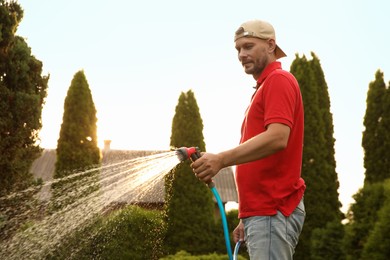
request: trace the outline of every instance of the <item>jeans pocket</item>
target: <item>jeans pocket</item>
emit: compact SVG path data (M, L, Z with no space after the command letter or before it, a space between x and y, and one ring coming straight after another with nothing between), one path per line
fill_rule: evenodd
M287 219L287 227L288 239L292 246L295 248L298 243L299 237L303 228L304 220L305 222L305 217L306 215L304 205L302 200L300 203L294 211Z

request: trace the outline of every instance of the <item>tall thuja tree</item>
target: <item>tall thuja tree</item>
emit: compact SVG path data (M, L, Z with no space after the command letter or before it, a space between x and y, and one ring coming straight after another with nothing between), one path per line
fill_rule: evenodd
M330 112L330 102L328 89L320 63L317 57L312 53L313 60L309 61L304 55L300 57L297 55L291 66L290 71L294 74L298 81L301 89L305 112L305 120L304 145L302 167L302 176L305 180L307 187L305 194L306 218L304 226L296 252L295 259L327 259L327 257L334 259L338 259L342 256L342 252L336 248L329 252L330 244L340 242L343 235L343 230L340 224L342 217L337 189L339 185L335 168L333 128L332 116ZM318 240L327 236L332 238L325 243L314 243L313 238ZM312 236L315 230L316 235ZM337 232L337 237L333 236Z
M388 104L386 108L386 98L389 94L383 77L383 73L378 70L375 75L375 80L369 84L366 102L366 113L364 119L364 125L365 129L363 133L362 145L365 152L364 154L365 182L372 183L380 181L390 177L390 157L389 128L385 129L389 126L389 115L390 111L385 111L389 108Z
M386 87L386 90L383 101L383 113L381 119L380 117L379 133L382 137L383 142L381 148L381 161L383 173L378 172L377 175L378 176L377 181L382 182L386 179L390 179L390 83L389 81Z
M313 72L314 78L316 82L315 86L318 88L319 104L321 115L321 119L324 123L324 140L325 138L324 146L324 162L325 162L323 171L325 176L327 177L328 182L323 184L328 186L326 194L330 210L330 218L334 218L337 222L344 218L340 209L342 205L339 200L339 192L338 194L339 183L336 170L334 129L333 122L333 116L330 110L330 99L328 91L328 87L326 82L325 77L318 58L313 52L312 54L312 59L310 62L310 66Z
M310 249L311 233L313 229L319 226L316 222L316 206L316 191L320 189L320 182L317 181L323 179L322 175L318 174L322 168L317 163L321 161L320 156L320 148L321 132L323 129L322 122L317 120L320 116L318 94L315 88L312 89L310 75L311 73L309 63L305 56L299 57L297 54L296 57L292 64L290 70L298 80L301 90L303 100L309 100L311 101L304 104L305 116L304 146L302 166L302 176L305 180L307 188L305 194L306 218L303 230L301 234L295 255L296 259L310 259ZM309 176L316 176L320 175L316 178Z
M30 185L33 180L33 176L29 173L29 169L32 163L41 153L41 149L38 144L39 138L38 134L42 126L41 117L42 110L47 93L47 88L48 76L42 76L42 62L38 60L32 55L31 50L23 38L15 35L16 30L23 17L23 10L16 2L0 0L0 154L0 196L13 191L23 189Z
M379 213L382 207L386 207L385 201L390 202L385 197L383 184L386 179L390 178L390 166L389 162L390 152L390 133L388 130L390 126L390 91L383 78L383 73L378 70L375 75L375 80L369 84L366 101L367 105L364 120L365 129L363 133L362 144L364 151L364 165L366 169L364 185L354 196L355 202L351 207L348 213L349 224L346 229L345 245L348 257L348 259L360 259L362 256L363 249L379 219Z
M83 71L78 71L73 78L64 103L64 114L57 146L57 159L55 165L55 171L54 178L62 178L98 165L100 162L100 151L97 145L97 122L96 111L92 96L87 80ZM65 203L71 203L81 195L88 194L97 188L95 182L98 173L95 171L90 171L78 175L71 179L58 182L53 188L55 199L61 196L66 196L71 191L73 195L68 197Z
M381 160L381 162L383 165L384 173L382 174L378 173L379 176L378 181L380 182L384 180L385 179L389 179L390 177L390 122L390 83L389 81L386 87L386 92L384 97L383 108L383 113L380 122L379 130L379 134L382 136L383 144L384 147L381 152L383 152Z
M213 252L215 247L214 238L215 221L214 216L214 205L211 193L205 184L199 181L194 175L190 166L189 160L178 165L166 178L166 210L167 231L165 243L168 253L173 254L181 250L184 250L193 254L200 254ZM203 123L200 115L198 106L193 92L190 90L186 93L181 93L175 112L172 124L171 142L170 143L171 147L191 147L195 146L200 148L200 150L205 151L205 146L203 134Z
M336 168L335 151L334 147L335 143L333 121L333 116L330 110L330 100L326 80L318 58L314 53L311 53L313 59L309 62L314 78L313 76L314 86L318 89L319 105L321 115L321 119L324 123L323 128L324 135L323 162L323 166L322 173L325 178L325 183L322 184L326 187L324 195L327 202L327 215L324 216L325 226L321 226L313 230L311 237L311 255L312 259L344 259L345 255L341 246L335 246L342 242L344 235L344 228L341 221L344 217L340 209L341 205L338 192L339 184Z

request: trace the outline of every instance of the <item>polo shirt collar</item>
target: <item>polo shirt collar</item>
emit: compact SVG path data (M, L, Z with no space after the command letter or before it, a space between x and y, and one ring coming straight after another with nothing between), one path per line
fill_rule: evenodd
M257 81L256 89L258 89L271 72L272 72L277 69L281 69L281 62L275 61L271 63L267 65L267 66L262 72L260 76Z

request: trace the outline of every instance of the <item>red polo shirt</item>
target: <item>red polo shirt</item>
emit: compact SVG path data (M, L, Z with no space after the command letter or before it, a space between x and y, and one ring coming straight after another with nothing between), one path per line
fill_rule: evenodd
M258 79L256 91L252 97L251 102L246 112L241 131L241 143L265 131L268 125L274 123L282 123L291 128L287 148L265 158L252 162L236 166L236 179L239 197L239 218L244 218L252 216L266 216L275 215L279 210L284 216L289 216L294 210L303 196L306 185L301 177L301 171L304 125L304 117L303 104L298 83L293 75L286 71L282 70L280 62L273 62L266 67Z

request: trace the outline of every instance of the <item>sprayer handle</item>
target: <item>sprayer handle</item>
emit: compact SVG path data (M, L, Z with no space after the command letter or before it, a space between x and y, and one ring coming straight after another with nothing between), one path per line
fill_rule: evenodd
M195 152L190 155L191 160L194 162L201 157L200 149L197 147L195 147Z
M194 147L195 151L194 152L190 154L190 160L191 158L192 162L194 162L201 157L201 155L200 148L198 147ZM211 190L214 186L215 188L215 182L214 184L213 180L211 180L206 184Z

